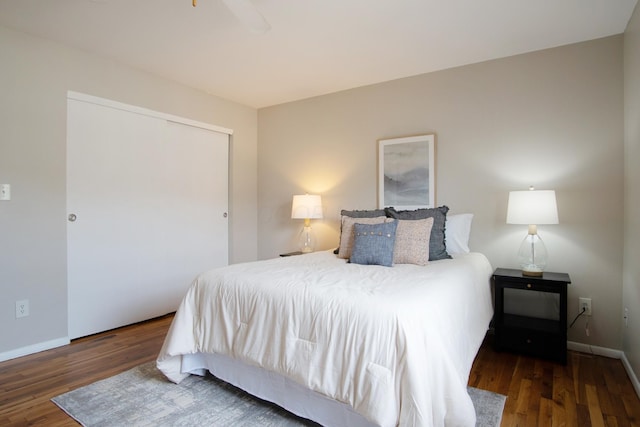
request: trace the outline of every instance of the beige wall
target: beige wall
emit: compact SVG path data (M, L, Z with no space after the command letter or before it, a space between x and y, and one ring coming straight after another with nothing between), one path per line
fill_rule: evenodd
M0 203L0 354L66 336L66 228L65 192L66 90L74 90L234 129L231 156L231 263L267 257L295 249L295 238L301 224L289 218L291 195L304 192L323 194L326 219L314 222L323 249L337 246L340 208L365 209L376 207L377 139L433 132L437 135L437 201L457 212L475 212L471 249L486 253L494 266L516 267L515 253L525 230L505 224L507 191L533 185L557 190L561 224L539 228L551 255L549 270L571 273L569 316L576 315L578 295L593 298L592 336L586 337L580 320L569 333L570 340L612 348L624 348L635 369L639 372L640 298L637 258L639 194L631 187L640 180L633 163L638 156L638 10L624 37L626 109L623 115L623 42L619 36L482 63L356 89L257 111L61 45L0 28L0 130L0 183L12 183L13 201ZM14 301L28 297L32 314L27 318L14 320ZM630 327L622 330L622 294L631 314ZM623 229L623 164L626 168L626 223ZM623 230L627 235L624 288L622 275ZM627 120L623 145L623 116Z
M86 53L0 27L0 183L12 184L12 201L0 203L0 354L66 337L67 333L66 243L66 98L68 90L85 93L213 124L233 129L230 176L230 262L254 260L257 256L257 183L257 111L159 78ZM15 320L15 300L29 299L31 316Z
M258 200L259 258L267 258L295 249L295 237L302 223L290 218L291 195L305 192L322 194L326 218L313 222L323 249L337 247L340 209L367 209L377 206L377 139L434 132L437 136L437 204L447 204L453 212L473 212L475 216L471 239L471 249L485 253L494 267L517 267L516 251L527 230L523 227L505 224L508 191L535 186L540 189L556 189L561 224L538 227L550 253L549 271L569 272L573 281L569 290L569 317L576 315L579 297L592 297L591 336L586 337L583 318L569 332L569 340L616 349L621 349L623 214L623 36L618 36L437 72L262 109L258 113Z
M625 33L624 38L625 138L625 223L623 289L623 305L627 308L629 313L628 326L623 326L623 349L635 373L640 375L640 265L639 261L640 255L640 6L637 5Z

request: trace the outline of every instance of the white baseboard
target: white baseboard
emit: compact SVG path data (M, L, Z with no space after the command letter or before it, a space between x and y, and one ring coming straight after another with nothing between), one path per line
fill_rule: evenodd
M606 348L568 341L566 347L570 350L602 356L613 358L621 360L631 382L639 398L640 398L640 382L623 351Z
M639 398L640 396L640 382L634 372L627 358L625 353L622 353L622 359L621 357L622 362L633 385L638 396Z
M595 346L576 342L568 341L567 344L567 348L570 350L612 358L618 359L622 359L623 352L619 350L616 350L608 348Z
M67 345L71 342L68 337L61 337L61 338L39 343L16 349L6 352L0 353L0 362L47 350L62 346Z

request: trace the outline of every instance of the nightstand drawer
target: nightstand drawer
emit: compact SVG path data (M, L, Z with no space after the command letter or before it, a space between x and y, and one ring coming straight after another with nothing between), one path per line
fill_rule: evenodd
M532 330L504 328L499 333L501 337L496 337L500 349L513 351L539 357L557 360L563 363L566 361L566 343L560 335L556 334Z
M304 254L303 252L299 251L295 251L293 252L292 252L280 254L280 257L284 257L295 256Z
M538 281L514 281L504 280L501 284L502 287L506 288L526 290L536 291L543 292L559 292L558 286L554 284L551 284Z

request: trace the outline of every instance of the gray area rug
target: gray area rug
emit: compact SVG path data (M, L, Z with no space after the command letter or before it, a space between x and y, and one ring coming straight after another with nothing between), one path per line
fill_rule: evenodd
M106 379L55 397L51 400L83 426L261 426L318 426L313 422L296 416L275 405L256 398L237 388L210 375L204 377L190 376L177 385L169 382L155 366L154 361ZM476 410L478 427L499 427L506 396L473 388L468 388Z

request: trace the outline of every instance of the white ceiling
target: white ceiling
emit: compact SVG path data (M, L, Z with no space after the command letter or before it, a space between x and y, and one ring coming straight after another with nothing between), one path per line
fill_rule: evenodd
M253 0L254 4L270 24L272 30L262 35L253 33L240 23L221 0L199 0L196 8L192 7L191 0L0 0L0 25L51 39L92 52L243 104L258 108L461 65L623 33L637 0Z

